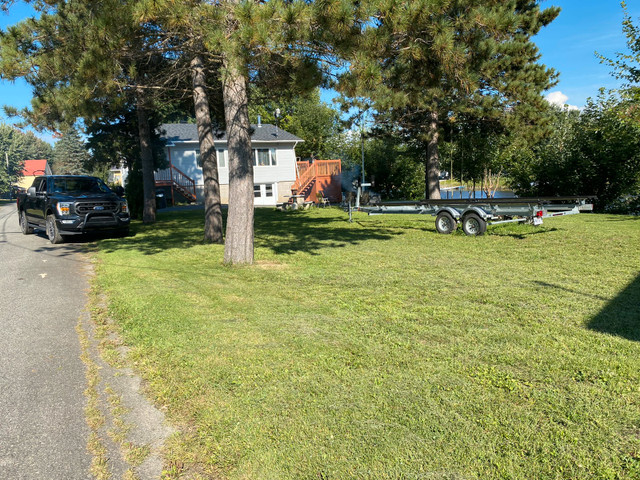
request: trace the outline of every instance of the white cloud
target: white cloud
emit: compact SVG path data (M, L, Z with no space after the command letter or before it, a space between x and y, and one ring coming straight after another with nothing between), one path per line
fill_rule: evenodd
M545 98L550 104L558 106L562 108L565 108L569 110L579 110L579 107L574 105L570 105L566 103L569 97L560 91L549 92Z

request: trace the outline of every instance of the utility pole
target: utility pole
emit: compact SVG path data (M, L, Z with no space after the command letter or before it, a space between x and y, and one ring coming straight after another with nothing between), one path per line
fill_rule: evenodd
M360 118L361 130L361 159L362 165L361 169L362 173L362 177L361 184L365 184L365 163L364 140L364 112L361 112Z
M8 154L6 151L5 153L6 169L8 181L9 183L9 199L13 198L12 197L12 193L11 177L9 173L9 163Z

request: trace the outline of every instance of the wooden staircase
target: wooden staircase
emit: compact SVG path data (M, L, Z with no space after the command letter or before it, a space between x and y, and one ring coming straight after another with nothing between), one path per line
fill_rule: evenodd
M174 166L172 164L168 169L162 170L155 173L155 183L156 187L171 187L171 196L172 204L175 204L174 192L179 194L191 203L196 203L196 194L195 181Z
M318 202L317 195L320 190L332 202L341 202L341 160L316 160L311 163L307 161L297 162L297 178L291 188L292 194L305 195L305 201L309 201Z

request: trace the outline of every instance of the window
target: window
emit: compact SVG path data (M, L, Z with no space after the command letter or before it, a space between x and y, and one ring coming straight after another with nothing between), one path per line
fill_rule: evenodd
M218 164L218 168L225 168L227 165L227 149L216 149L216 155ZM195 149L195 154L197 164L201 169L203 165L202 162L202 158L199 149Z
M217 153L218 167L221 168L225 168L227 165L227 160L226 156L227 154L227 150L225 149L217 149Z
M275 189L274 184L254 184L254 199L260 199L273 198Z
M277 164L276 159L276 149L274 148L266 149L268 148L263 148L259 149L253 149L252 151L254 159L254 166L274 166Z

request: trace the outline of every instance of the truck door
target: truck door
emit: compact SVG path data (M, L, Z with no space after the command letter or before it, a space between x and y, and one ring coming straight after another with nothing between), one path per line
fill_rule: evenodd
M26 196L26 213L31 222L42 224L44 223L44 210L46 202L46 194L47 178L37 178L32 185L36 190L35 196Z

